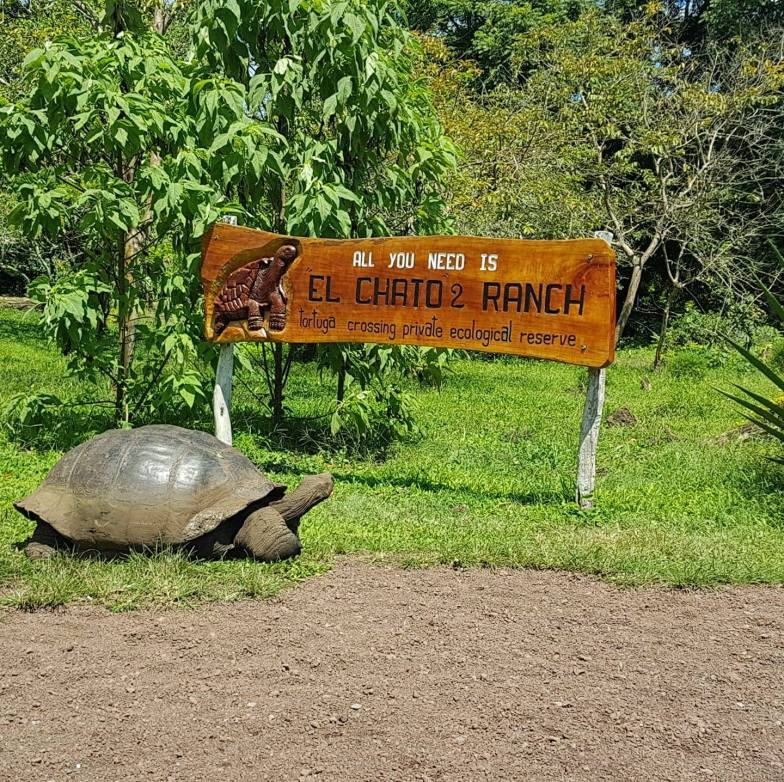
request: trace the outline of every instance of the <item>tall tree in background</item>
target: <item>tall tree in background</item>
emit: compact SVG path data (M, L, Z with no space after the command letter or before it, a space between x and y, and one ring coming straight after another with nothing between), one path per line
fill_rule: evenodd
M407 0L405 7L408 23L416 31L432 35L444 44L458 59L471 61L478 69L475 74L478 84L485 88L503 83L516 82L526 75L521 71L520 63L513 64L510 55L516 40L521 36L540 28L576 19L581 12L595 6L594 0Z
M280 138L280 156L260 171L253 195L258 199L258 208L249 210L256 225L282 233L308 236L357 237L415 232L425 234L448 230L442 182L454 159L454 150L438 122L426 87L414 77L416 41L401 24L399 9L387 0L204 0L197 5L194 20L199 55L220 72L248 87L248 117L275 128ZM399 398L388 397L395 387L383 371L403 355L400 350L385 349L380 360L378 348L331 346L324 361L338 372L340 400L349 392L363 402L370 391L390 410L399 410ZM284 360L284 346L272 345L273 365L269 370L275 418L282 416L283 382L291 363L291 352ZM251 194L243 185L234 192L242 205Z
M617 336L624 334L648 264L669 239L677 239L687 257L705 268L740 262L754 242L758 243L782 215L780 139L784 66L781 38L764 48L742 48L731 56L712 48L698 56L669 41L667 32L646 16L628 25L591 11L577 20L520 40L523 60L531 60L533 46L541 52L541 65L526 85L526 96L544 109L545 121L556 122L566 130L570 145L557 153L563 159L571 158L582 187L599 204L605 228L614 233L622 262L629 268L630 276L618 321Z
M672 39L693 48L701 48L708 44L732 45L741 41L748 43L766 35L770 30L784 24L784 5L778 0L661 0L653 4L648 0L608 0L601 5L605 11L625 22L630 21L644 13L655 16L659 24L669 26Z
M662 287L676 293L696 283L734 290L751 280L750 265L759 269L764 255L757 252L763 236L782 220L782 54L780 38L723 48L712 45L697 53L672 40L670 27L662 27L659 12L627 21L592 9L575 20L540 27L516 39L510 65L519 64L521 76L478 94L468 74L472 64L451 56L440 40L427 44L434 52L429 73L439 96L439 110L467 156L453 180L460 230L553 238L586 235L600 228L614 232L626 286L617 334L624 332L652 262L666 274Z

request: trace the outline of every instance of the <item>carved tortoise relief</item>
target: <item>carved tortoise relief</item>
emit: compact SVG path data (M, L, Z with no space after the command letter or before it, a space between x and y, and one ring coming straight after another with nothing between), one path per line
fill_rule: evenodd
M231 273L219 295L215 298L213 327L215 336L219 336L232 321L247 320L248 331L262 331L266 314L268 320L267 330L278 333L286 328L286 298L281 283L282 278L297 255L297 248L290 244L283 244L272 257L261 258L243 266Z

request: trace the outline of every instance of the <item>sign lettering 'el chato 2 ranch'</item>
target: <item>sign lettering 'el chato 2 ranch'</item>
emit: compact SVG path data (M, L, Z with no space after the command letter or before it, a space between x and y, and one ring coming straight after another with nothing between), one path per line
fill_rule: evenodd
M215 224L204 239L202 273L205 295L207 338L218 342L275 341L298 343L335 342L372 342L461 348L542 358L593 367L606 367L614 358L615 304L615 255L605 240L533 241L449 236L380 238L339 240L288 237L220 223Z

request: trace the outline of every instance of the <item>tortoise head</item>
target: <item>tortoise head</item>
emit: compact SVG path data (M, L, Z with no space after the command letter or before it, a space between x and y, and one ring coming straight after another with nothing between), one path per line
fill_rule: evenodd
M297 248L291 244L283 244L276 252L274 258L274 262L280 266L284 270L292 263L297 256Z

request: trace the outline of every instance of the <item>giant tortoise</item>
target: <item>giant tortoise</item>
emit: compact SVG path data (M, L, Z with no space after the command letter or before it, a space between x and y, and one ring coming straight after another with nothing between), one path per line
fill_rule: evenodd
M14 504L18 511L38 523L25 551L30 558L51 557L58 549L112 551L169 546L180 547L200 557L248 555L267 562L297 555L302 549L297 535L300 516L331 494L333 482L329 474L309 476L289 495L283 485L270 481L244 454L206 433L168 425L152 425L130 430L110 430L67 452L33 493Z

